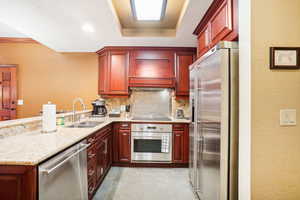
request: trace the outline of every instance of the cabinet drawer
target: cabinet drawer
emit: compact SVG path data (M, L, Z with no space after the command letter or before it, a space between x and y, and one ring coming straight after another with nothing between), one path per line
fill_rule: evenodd
M173 130L184 130L185 126L185 124L173 124Z
M89 147L87 151L87 161L89 162L91 160L96 158L96 147L97 146L93 145Z
M92 160L88 162L88 169L87 167L88 172L87 170L88 180L89 180L95 176L96 176L96 159Z
M87 137L87 143L90 144L90 148L89 146L90 149L91 145L93 145L95 141L95 136L97 135L93 134Z
M130 123L120 123L120 129L123 130L130 130Z
M96 178L95 176L93 177L92 178L88 180L88 196L90 200L92 199L94 192L96 188Z
M96 140L97 140L108 134L110 132L111 132L112 129L111 126L108 126L101 129L101 130L96 133Z

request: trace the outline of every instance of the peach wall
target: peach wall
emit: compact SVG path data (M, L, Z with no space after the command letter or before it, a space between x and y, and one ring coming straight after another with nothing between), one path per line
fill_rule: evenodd
M252 69L251 73L252 81L251 85L252 89L252 114L251 155L251 186L252 190L251 195L253 200L300 200L300 123L299 118L297 126L287 127L281 127L279 124L279 113L280 109L291 108L300 111L300 70L269 70L269 46L300 46L300 0L252 0L252 15L251 20L252 38Z
M98 76L98 68L97 53L58 53L40 44L31 43L27 44L23 43L0 43L0 64L17 64L18 91L18 99L24 99L24 105L17 106L17 116L20 118L34 116L38 115L42 105L50 101L56 104L58 109L72 110L72 100L76 97L82 97L87 105L90 106L90 102L96 98L97 98Z

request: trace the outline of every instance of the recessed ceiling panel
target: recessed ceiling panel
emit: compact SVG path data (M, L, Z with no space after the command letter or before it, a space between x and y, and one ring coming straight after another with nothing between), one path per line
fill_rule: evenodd
M118 18L122 29L121 31L124 36L155 36L159 37L160 36L164 37L175 36L176 34L176 29L181 15L184 10L184 5L187 0L167 0L166 9L165 14L161 20L157 21L140 21L136 19L132 10L131 1L129 0L112 0L113 6L116 12L115 12Z

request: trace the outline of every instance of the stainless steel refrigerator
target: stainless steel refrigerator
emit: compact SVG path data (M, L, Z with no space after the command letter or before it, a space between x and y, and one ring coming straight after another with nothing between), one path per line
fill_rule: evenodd
M238 200L238 190L238 107L238 44L234 42L221 42L190 66L190 107L192 115L192 122L190 125L190 165L189 172L191 184L196 195L200 200Z

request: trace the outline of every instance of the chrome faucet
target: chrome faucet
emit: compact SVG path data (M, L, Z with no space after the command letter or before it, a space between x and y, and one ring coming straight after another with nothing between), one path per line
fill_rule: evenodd
M86 107L84 103L82 98L75 98L73 101L73 109L72 122L75 123L75 115L76 113L75 106L77 102L81 102L80 103L83 108L83 110L86 110ZM78 121L80 122L80 117Z

